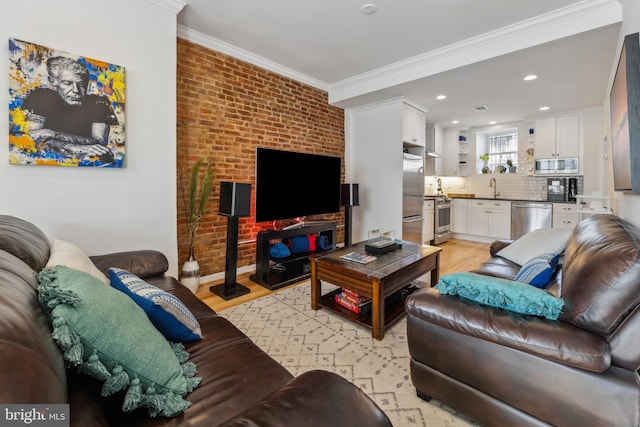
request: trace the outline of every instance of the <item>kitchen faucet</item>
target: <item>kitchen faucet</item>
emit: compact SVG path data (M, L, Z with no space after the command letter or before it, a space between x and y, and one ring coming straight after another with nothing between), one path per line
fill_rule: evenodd
M442 195L443 193L442 187L442 183L440 178L438 178L437 181L437 193L438 195Z
M492 189L493 187L493 195L494 199L501 194L498 192L497 191L497 183L495 178L493 176L490 180L490 184L489 185Z

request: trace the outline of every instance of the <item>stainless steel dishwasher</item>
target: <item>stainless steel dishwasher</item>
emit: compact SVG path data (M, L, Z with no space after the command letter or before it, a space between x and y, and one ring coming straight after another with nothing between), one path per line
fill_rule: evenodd
M517 239L525 234L537 229L548 228L552 228L552 204L541 202L517 202L515 201L511 203L511 239Z

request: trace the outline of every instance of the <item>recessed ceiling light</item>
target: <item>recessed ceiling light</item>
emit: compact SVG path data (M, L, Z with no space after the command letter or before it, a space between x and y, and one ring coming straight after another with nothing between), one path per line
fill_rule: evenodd
M438 100L443 100L447 98L446 95L439 95L435 98Z
M543 106L538 109L541 111L545 111L550 109L550 107L548 106Z
M459 120L452 120L451 123L454 124L458 124L459 122Z
M370 15L374 14L377 10L377 6L371 3L366 3L368 4L364 4L361 8L361 12L366 15Z
M494 121L490 121L489 124L492 125L496 124L498 122Z
M534 74L531 74L524 77L525 82L526 81L531 81L537 79L538 76Z

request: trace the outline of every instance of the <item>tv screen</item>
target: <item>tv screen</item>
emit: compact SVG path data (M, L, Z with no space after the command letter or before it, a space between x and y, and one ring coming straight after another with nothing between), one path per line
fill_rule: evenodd
M262 148L256 148L256 222L262 222L303 217L306 216L333 213L340 211L341 167L341 158L337 157L278 150Z
M625 37L610 96L611 133L612 141L612 161L614 184L614 191L640 191L640 64L640 49L639 34L635 33Z

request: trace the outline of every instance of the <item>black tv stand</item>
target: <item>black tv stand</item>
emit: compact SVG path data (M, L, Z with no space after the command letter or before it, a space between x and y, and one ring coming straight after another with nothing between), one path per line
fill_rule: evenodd
M266 230L258 233L256 244L256 273L250 276L251 280L271 290L277 289L306 279L310 277L310 265L309 256L320 251L313 252L293 253L287 258L271 258L269 254L270 241L310 234L318 234L327 236L330 244L335 246L336 240L336 223L329 221L306 222L298 227L279 230ZM274 262L279 268L271 268L270 261Z

